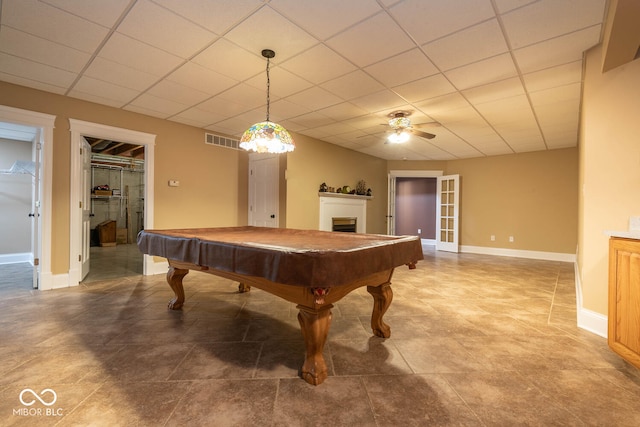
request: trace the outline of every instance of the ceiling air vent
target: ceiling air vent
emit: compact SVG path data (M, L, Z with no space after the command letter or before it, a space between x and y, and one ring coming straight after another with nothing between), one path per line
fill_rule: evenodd
M209 133L205 133L205 144L211 145L215 145L223 147L228 148L239 150L239 140L225 137Z

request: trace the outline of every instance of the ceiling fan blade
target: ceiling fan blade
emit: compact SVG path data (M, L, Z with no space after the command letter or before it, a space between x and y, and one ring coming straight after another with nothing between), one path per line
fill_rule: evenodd
M427 139L431 139L435 138L436 135L431 133L424 132L414 129L412 129L411 132L417 136Z

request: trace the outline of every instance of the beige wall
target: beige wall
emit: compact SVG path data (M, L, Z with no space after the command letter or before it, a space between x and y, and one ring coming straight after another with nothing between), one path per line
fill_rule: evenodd
M0 174L0 255L30 253L31 249L31 229L32 219L27 215L31 212L32 198L32 177L28 174ZM32 157L32 143L28 142L4 139L0 138L0 170L9 170L16 160L30 161Z
M640 141L640 61L636 60L602 74L602 50L599 46L588 52L586 58L581 125L580 152L580 206L578 267L582 289L583 307L601 314L607 314L607 297L608 237L603 233L607 230L627 230L629 217L640 215Z
M157 135L155 150L155 183L154 228L227 226L247 224L247 178L248 156L242 152L204 144L204 130L71 98L0 82L0 97L2 104L17 108L56 115L53 146L52 216L52 274L68 273L69 266L70 141L69 118L129 129ZM167 183L170 178L180 180L180 187L168 187Z
M295 134L296 150L287 155L287 228L318 229L319 223L319 203L318 192L320 184L324 182L329 186L337 187L347 185L353 188L360 179L366 180L367 186L373 190L373 199L367 201L367 233L386 233L387 187L386 161L304 136Z
M570 254L575 254L577 242L578 199L577 195L578 167L577 148L564 149L440 162L388 161L388 170L440 170L447 174L460 174L460 245ZM508 241L508 236L514 236L514 243ZM495 241L490 240L491 235L497 236Z

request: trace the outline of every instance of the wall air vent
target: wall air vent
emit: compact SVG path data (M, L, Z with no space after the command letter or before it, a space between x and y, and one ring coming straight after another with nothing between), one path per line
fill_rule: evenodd
M228 148L239 150L239 140L225 137L209 133L205 133L205 144L211 145L215 145L223 147Z

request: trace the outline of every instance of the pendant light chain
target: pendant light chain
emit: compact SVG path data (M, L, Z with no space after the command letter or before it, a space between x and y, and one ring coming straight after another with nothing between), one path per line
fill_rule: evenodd
M266 121L269 122L270 120L270 68L270 59L271 58L267 57L267 65L266 69L267 81L267 100L266 117Z

